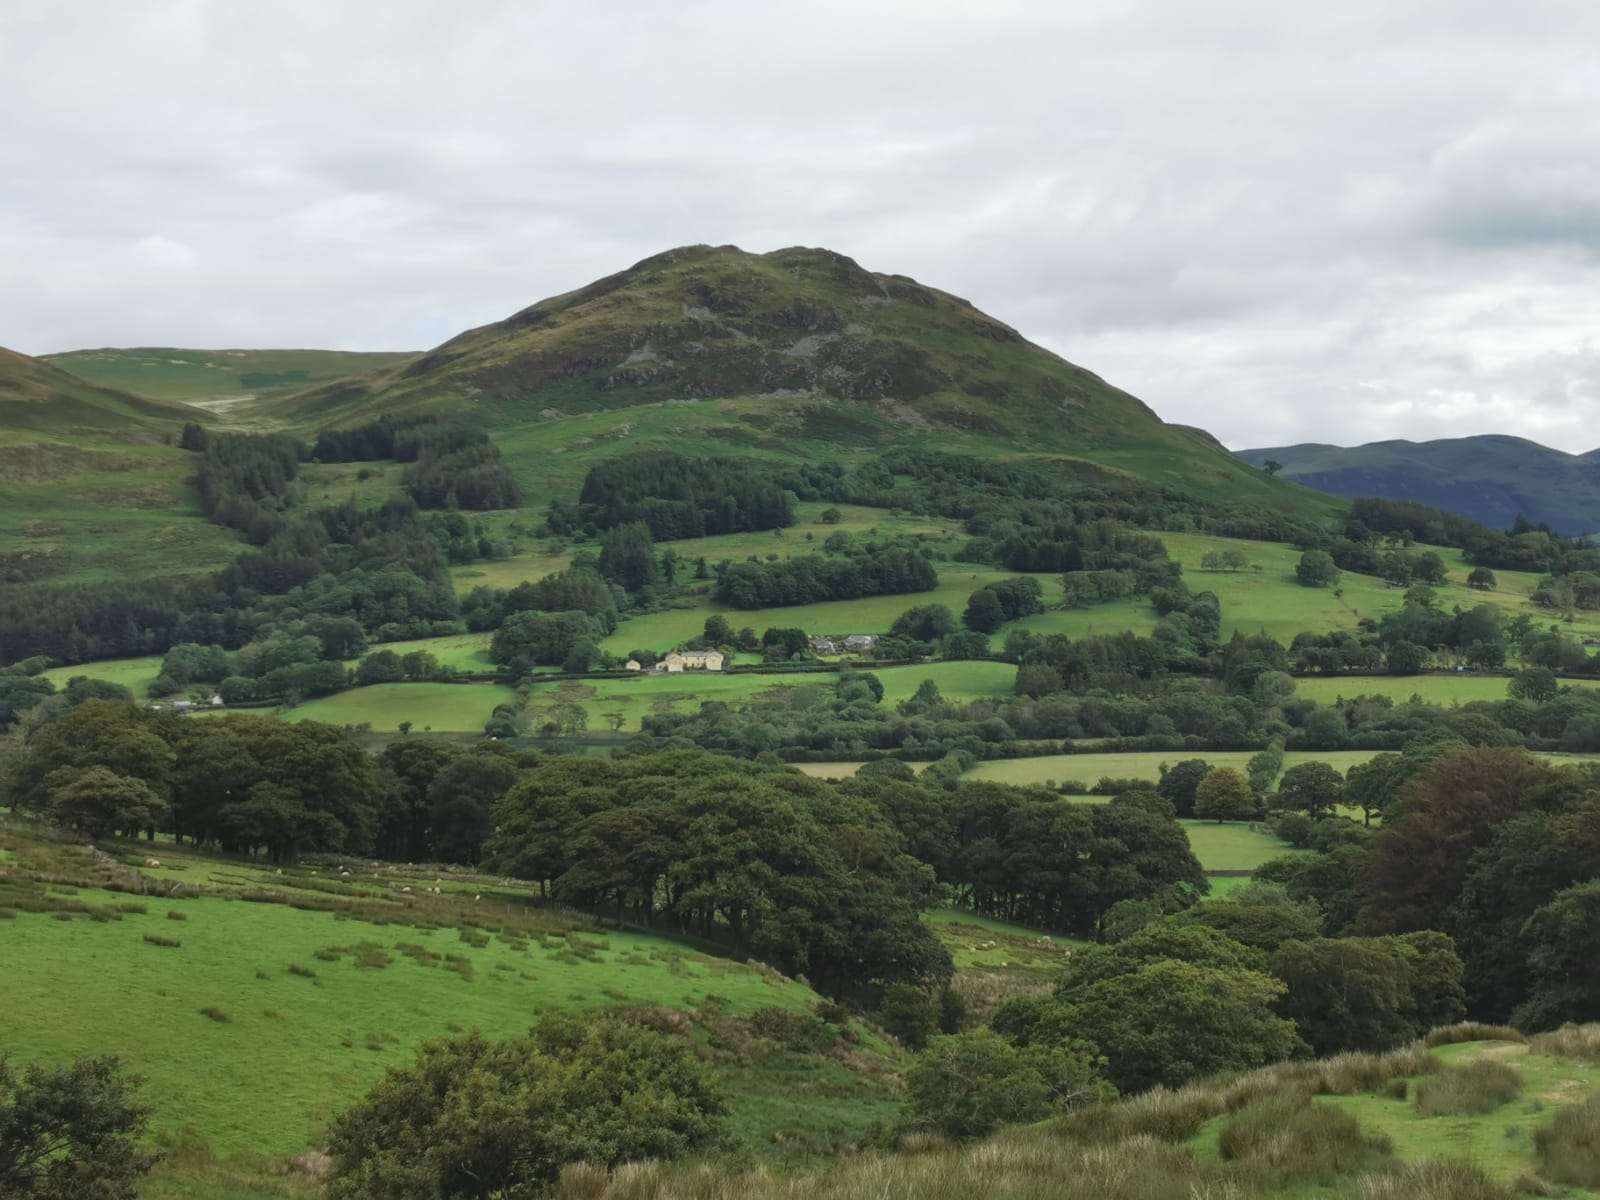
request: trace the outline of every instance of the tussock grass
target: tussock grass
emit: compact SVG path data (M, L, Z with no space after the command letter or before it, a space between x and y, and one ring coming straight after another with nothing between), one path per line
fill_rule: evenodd
M199 1010L201 1014L213 1022L222 1023L229 1023L232 1019L225 1011L215 1006L206 1006Z
M290 963L287 969L290 974L306 978L315 979L318 973L313 969L298 963Z
M189 915L179 910L169 910L166 914L167 919L175 921L186 921Z
M1521 1092L1521 1077L1515 1069L1502 1062L1491 1060L1480 1060L1453 1067L1419 1081L1415 1090L1415 1105L1423 1116L1480 1114L1490 1112L1516 1098Z
M1600 1094L1568 1107L1558 1112L1551 1124L1535 1131L1534 1140L1542 1175L1557 1182L1591 1188L1600 1186Z
M1408 1165L1390 1173L1366 1176L1359 1182L1359 1200L1516 1200L1517 1192L1492 1178L1475 1165L1460 1161L1427 1161Z
M1463 1021L1452 1025L1437 1027L1429 1032L1423 1040L1423 1046L1433 1048L1454 1044L1481 1041L1501 1041L1522 1044L1528 1040L1520 1031L1508 1026L1471 1021Z
M856 1156L823 1173L781 1174L764 1166L737 1172L709 1166L626 1165L610 1172L588 1165L568 1167L553 1192L557 1200L971 1200L982 1195L1021 1200L1234 1200L1258 1194L1248 1173L1231 1163L1200 1163L1187 1150L1149 1138L1134 1138L1109 1146L1084 1147L1039 1136L1005 1136L964 1148L943 1148L931 1143L912 1154Z
M1567 1024L1553 1031L1536 1035L1529 1040L1530 1052L1554 1057L1569 1058L1592 1062L1600 1062L1600 1022L1581 1025Z
M1230 1117L1219 1132L1218 1151L1225 1161L1235 1160L1276 1173L1296 1177L1322 1177L1350 1171L1391 1154L1389 1139L1364 1134L1357 1119L1348 1112L1315 1102L1305 1095L1285 1095L1251 1103Z
M165 948L179 948L181 944L179 939L152 934L145 934L142 939L145 943Z

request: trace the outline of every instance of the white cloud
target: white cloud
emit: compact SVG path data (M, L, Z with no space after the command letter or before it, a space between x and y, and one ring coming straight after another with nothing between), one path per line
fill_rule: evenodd
M0 194L0 343L35 352L102 344L425 346L678 243L822 244L957 293L1145 399L1168 419L1206 426L1232 445L1508 431L1589 450L1600 330L1600 135L1595 132L1600 11L1559 0L1355 0L1318 9L1248 0L953 3L689 0L683 4L412 0L334 5L302 0L258 7L204 0L12 0L0 10L0 112L4 112L9 177Z

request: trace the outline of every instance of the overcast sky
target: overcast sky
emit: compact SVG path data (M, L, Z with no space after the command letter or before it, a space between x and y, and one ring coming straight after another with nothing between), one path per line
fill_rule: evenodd
M430 0L3 0L0 20L0 343L32 354L104 344L419 349L676 244L732 242L751 250L819 244L953 292L1148 401L1165 419L1203 425L1233 446L1510 432L1576 451L1600 444L1600 6L1539 0L1347 0L1322 6L1261 0L655 2Z

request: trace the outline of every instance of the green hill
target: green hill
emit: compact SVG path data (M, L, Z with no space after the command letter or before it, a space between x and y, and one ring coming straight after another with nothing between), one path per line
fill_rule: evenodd
M989 457L1043 455L1080 460L1083 470L1108 469L1236 505L1256 504L1315 517L1336 507L1248 468L1202 431L1165 423L1144 403L1041 347L959 298L903 276L874 273L829 250L794 248L756 255L733 247L692 246L662 253L580 289L544 300L500 322L464 332L415 360L375 374L309 389L263 406L263 411L300 428L358 424L379 414L474 413L490 428L534 503L575 490L590 462L626 451L658 447L706 453L827 461L912 444Z
M1240 458L1256 467L1272 459L1282 464L1281 477L1343 497L1377 497L1420 502L1465 516L1494 528L1508 528L1519 515L1570 535L1600 531L1600 450L1574 456L1515 436L1488 435L1421 442L1394 440L1349 447L1313 443L1238 451Z
M8 441L20 440L18 435L102 433L165 433L183 421L202 415L184 405L134 394L77 377L44 360L31 357L0 347L0 437Z

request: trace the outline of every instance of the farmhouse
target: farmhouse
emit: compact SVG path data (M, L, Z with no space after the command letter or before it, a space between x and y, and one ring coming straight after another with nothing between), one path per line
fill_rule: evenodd
M723 669L724 657L718 650L702 651L671 652L662 659L661 666L666 672L673 673L682 672L686 670L700 670L719 671Z
M632 672L637 672L642 670L642 664L635 659L629 659L625 664L625 670Z
M823 636L816 636L811 638L811 647L816 654L833 655L840 653L840 646L833 639Z
M862 651L871 649L879 640L877 635L865 634L855 634L845 638L843 644L844 648L851 651Z

